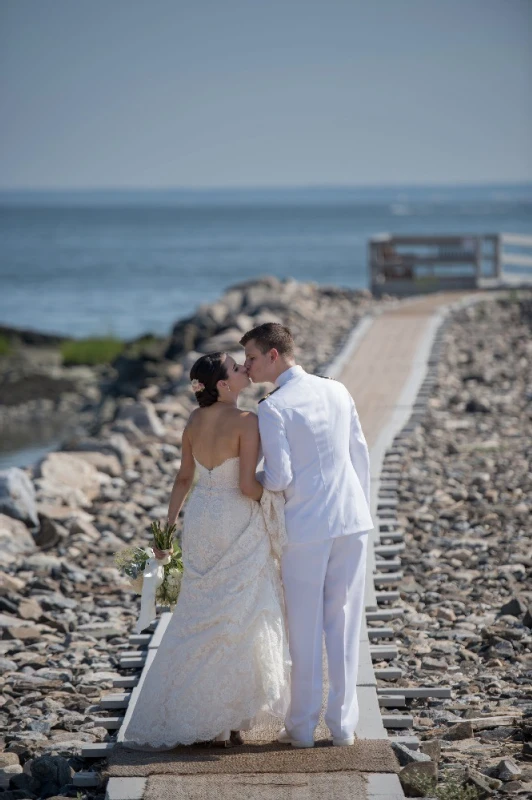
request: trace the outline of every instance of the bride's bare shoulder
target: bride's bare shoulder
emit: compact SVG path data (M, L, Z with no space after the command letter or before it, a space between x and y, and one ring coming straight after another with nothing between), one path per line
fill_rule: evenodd
M258 417L254 412L250 411L239 411L238 424L239 428L242 433L252 434L253 433L258 432Z

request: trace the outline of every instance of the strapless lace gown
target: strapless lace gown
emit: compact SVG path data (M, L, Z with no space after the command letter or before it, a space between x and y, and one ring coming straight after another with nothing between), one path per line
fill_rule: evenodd
M176 607L153 662L138 691L139 696L121 740L124 745L164 748L212 739L227 729L248 729L270 714L283 720L289 701L289 657L282 607L281 587L265 522L266 490L261 504L244 496L239 489L239 459L233 457L210 471L196 461L199 478L186 505L182 545L184 569L181 591Z

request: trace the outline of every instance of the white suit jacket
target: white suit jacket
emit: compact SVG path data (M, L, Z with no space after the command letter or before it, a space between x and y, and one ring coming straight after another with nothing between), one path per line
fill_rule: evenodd
M273 491L284 491L287 536L289 544L320 541L370 530L373 526L370 511L370 470L368 450L353 399L342 383L307 373L301 366L294 366L282 373L276 382L278 388L258 403L258 418L264 462L263 486Z

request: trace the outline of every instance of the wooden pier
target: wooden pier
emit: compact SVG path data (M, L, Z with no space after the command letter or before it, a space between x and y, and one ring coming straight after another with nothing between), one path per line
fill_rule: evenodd
M529 285L532 281L532 235L499 233L479 235L404 235L382 234L372 237L369 242L368 257L371 291L376 297L385 294L399 296L430 293L437 291L466 291L510 286Z

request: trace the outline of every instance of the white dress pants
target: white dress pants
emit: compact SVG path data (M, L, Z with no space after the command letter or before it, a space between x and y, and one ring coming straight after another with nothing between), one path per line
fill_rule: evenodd
M308 742L312 741L321 710L323 684L322 667L322 635L324 630L328 667L329 691L325 721L334 738L347 738L352 736L358 723L359 712L356 691L361 621L364 608L364 588L368 531L318 542L286 545L282 557L282 573L288 622L289 648L292 661L291 700L285 723L286 730L295 740Z

